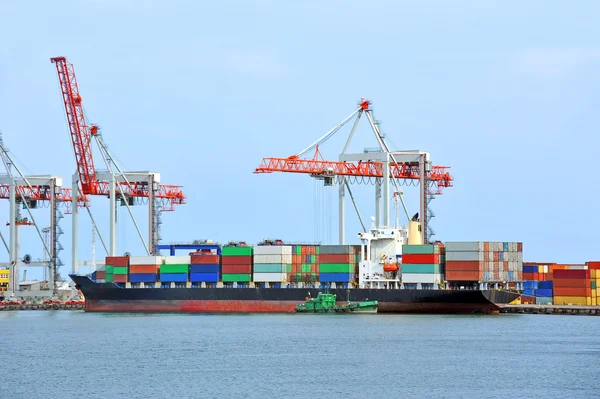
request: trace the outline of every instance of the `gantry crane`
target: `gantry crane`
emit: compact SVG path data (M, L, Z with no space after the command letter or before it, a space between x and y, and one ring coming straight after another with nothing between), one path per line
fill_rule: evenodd
M280 172L309 174L315 178L324 180L325 185L333 185L336 178L339 183L339 243L344 244L344 204L345 190L347 189L358 213L348 182L359 183L366 178L374 178L376 183L376 205L375 214L376 226L390 227L389 209L390 205L390 182L397 187L395 192L400 192L397 180L418 180L420 185L420 226L424 243L428 242L427 205L431 195L441 194L443 188L452 186L453 179L444 166L432 166L427 152L419 151L391 151L373 115L370 101L362 98L356 110L321 137L299 153L286 158L264 158L254 173L265 173ZM362 115L366 116L379 145L377 150L366 150L361 154L346 154ZM331 137L354 117L354 123L338 161L325 161L320 153L319 146ZM302 159L301 157L314 149L314 155L309 159ZM381 219L380 210L383 195L383 219ZM359 213L359 218L365 231L365 226ZM410 218L404 206L407 218Z
M56 295L56 279L58 275L58 268L63 264L57 254L63 249L57 238L63 233L58 223L63 216L57 207L62 206L68 208L72 202L72 194L70 189L62 187L62 177L50 175L25 176L14 162L0 135L0 158L7 172L6 176L0 177L0 198L10 200L10 215L8 223L10 231L8 245L0 233L0 237L9 255L9 261L6 265L9 270L9 287L6 296L10 298L15 296L49 296ZM19 292L19 269L22 264L29 266L39 266L49 269L49 290L44 292ZM33 262L28 254L21 260L20 253L20 238L19 230L20 226L33 226L42 240L44 251L44 262ZM50 213L50 227L40 230L31 210L37 208L40 202L48 202ZM20 210L21 204L27 211L29 217L21 217Z
M118 197L127 208L146 251L150 255L155 253L159 238L157 227L158 211L173 211L176 205L185 204L185 197L180 186L160 184L160 174L153 172L123 172L116 162L102 139L98 125L87 123L73 66L63 56L51 58L51 62L55 63L77 166L77 173L73 175L73 190L77 188L83 197L90 216L88 195L98 195L110 197L110 243L107 249L92 217L93 225L108 255L112 256L116 255L116 200ZM136 198L147 198L149 211L148 224L149 235L147 246L130 208ZM74 203L73 208L73 270L76 274L78 268L77 245L78 220L78 210ZM108 173L99 173L95 167L91 144L93 138L96 142L108 169Z

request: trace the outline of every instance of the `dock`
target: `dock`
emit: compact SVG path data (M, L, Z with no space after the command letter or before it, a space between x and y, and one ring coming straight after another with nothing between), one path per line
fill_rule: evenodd
M68 304L33 304L29 303L4 304L0 303L0 311L10 311L33 310L84 310L84 303Z
M586 306L564 305L546 305L523 304L519 305L505 305L499 313L537 314L568 315L579 315L600 316L600 306Z

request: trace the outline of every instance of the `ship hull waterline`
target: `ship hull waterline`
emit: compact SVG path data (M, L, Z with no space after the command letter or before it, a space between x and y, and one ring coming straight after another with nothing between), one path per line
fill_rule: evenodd
M312 288L120 288L110 283L95 283L86 276L70 275L76 286L85 297L85 312L170 312L193 313L296 313L296 305L304 302L308 296L316 297L321 290ZM494 290L406 290L384 289L340 289L329 289L329 292L336 294L340 305L346 304L348 300L355 301L379 301L378 313L392 313L491 314L499 313L502 306L511 302L519 297L520 293Z

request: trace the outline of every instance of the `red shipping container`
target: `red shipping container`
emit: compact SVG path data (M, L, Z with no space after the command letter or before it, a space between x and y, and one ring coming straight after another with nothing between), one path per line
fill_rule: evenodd
M219 264L220 260L220 259L219 255L192 255L191 258L191 264Z
M553 287L576 288L583 288L590 287L591 285L591 281L587 279L554 279L553 282Z
M105 271L96 271L96 279L105 279L106 273Z
M489 252L489 242L484 242L484 252Z
M499 273L500 271L500 266L498 262L494 262L493 267L493 273Z
M446 271L479 271L482 264L478 261L446 261Z
M553 273L553 278L556 279L572 278L573 279L589 279L590 277L590 271L588 270L555 270Z
M535 281L539 281L539 273L535 272L537 273L533 273L533 280Z
M588 269L593 270L600 270L600 261L589 261L591 262L586 262L587 266L588 264Z
M438 254L403 254L402 259L402 263L407 264L440 264L440 258Z
M509 271L509 266L510 268L509 261L503 261L503 265L504 271Z
M251 274L252 272L252 265L249 265L239 264L237 265L222 265L222 274Z
M354 255L344 254L321 254L319 260L320 264L345 264L354 263Z
M130 265L129 270L130 274L155 274L159 271L159 266L157 265Z
M316 247L314 246L309 246L309 254L311 255L315 255L316 253Z
M533 281L534 279L534 273L522 272L521 271L522 277L522 279L526 281Z
M499 252L493 252L493 261L499 261Z
M553 287L553 295L556 296L587 296L585 297L591 296L591 288L587 288L583 287L584 288L564 287Z
M523 250L523 244L522 242L518 242L517 245L517 252L522 252Z
M129 257L125 256L109 256L105 258L105 265L110 265L120 267L124 267L129 266Z
M316 264L311 264L311 273L318 273L318 265Z
M479 279L479 272L477 271L450 271L446 270L446 280L451 281L478 281Z
M113 281L117 283L126 283L128 279L128 275L124 274L126 275L114 275L113 278L114 279Z
M536 302L536 298L531 296L521 296L521 303L524 304L535 304Z
M251 256L222 256L222 260L221 258L222 265L246 265L251 266L253 263L253 257Z
M518 279L519 281L523 281L524 280L523 276L523 272L522 271L518 271L517 273L518 275Z

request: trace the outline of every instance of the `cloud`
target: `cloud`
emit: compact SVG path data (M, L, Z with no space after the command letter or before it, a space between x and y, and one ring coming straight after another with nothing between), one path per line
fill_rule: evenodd
M546 78L553 78L562 76L573 71L578 67L583 65L600 61L600 49L592 48L542 48L538 49L528 49L519 52L516 58L516 64L518 69L523 72Z

